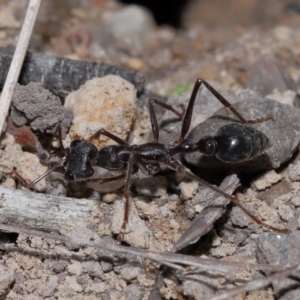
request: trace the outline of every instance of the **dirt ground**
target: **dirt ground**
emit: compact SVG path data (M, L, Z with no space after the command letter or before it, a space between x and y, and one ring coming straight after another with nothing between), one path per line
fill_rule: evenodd
M237 197L238 201L264 223L280 229L289 228L292 233L282 234L257 224L238 207L196 181L166 170L153 177L146 176L140 172L133 178L130 220L124 235L123 248L104 248L105 244L114 245L122 223L124 211L124 181L118 181L115 186L97 187L81 183L66 183L60 174L53 172L30 192L8 174L14 169L30 181L47 171L47 166L39 161L44 150L36 149L31 153L19 145L10 134L3 135L0 144L0 223L22 229L19 234L2 232L0 236L0 289L1 299L206 299L300 299L300 288L297 280L300 251L300 168L298 148L300 137L299 83L300 79L300 4L296 1L196 1L188 1L182 16L180 30L167 25L158 25L148 10L140 6L122 4L114 0L43 1L30 43L30 51L74 60L109 64L140 77L139 85L134 81L130 83L116 76L100 78L71 93L67 99L59 94L60 99L36 84L17 91L10 114L13 119L31 127L44 148L59 122L68 127L73 116L73 123L64 143L66 148L77 135L86 140L103 126L132 144L142 144L152 140L148 103L150 97L158 98L181 110L187 105L196 78L203 78L232 103L243 101L239 113L250 119L272 114L274 120L263 122L261 127L249 126L263 131L269 141L268 147L263 153L269 161L252 159L238 166L204 158L181 159L196 174ZM15 47L28 1L2 1L0 3L0 47ZM222 106L206 88L198 92L191 129L206 120ZM156 106L160 128L160 142L167 143L176 141L180 133L180 121L170 113ZM152 259L149 254L135 254L130 246L146 251L153 251L170 255L162 259ZM197 128L196 137L215 133L214 123ZM61 240L49 239L48 233L60 235ZM25 230L38 230L45 235L38 236ZM106 99L96 106L95 102L97 98ZM217 112L226 118L228 111ZM108 144L97 144L98 149Z

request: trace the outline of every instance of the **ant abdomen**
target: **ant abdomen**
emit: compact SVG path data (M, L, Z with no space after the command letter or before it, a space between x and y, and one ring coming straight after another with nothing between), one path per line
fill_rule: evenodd
M214 155L220 160L227 163L234 163L246 161L251 159L263 153L265 149L269 146L269 141L266 135L260 131L256 130L255 128L236 123L232 123L223 126L219 128L213 136L214 141L215 139L216 145Z

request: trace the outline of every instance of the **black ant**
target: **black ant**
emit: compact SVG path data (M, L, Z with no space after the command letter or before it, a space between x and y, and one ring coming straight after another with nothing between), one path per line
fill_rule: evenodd
M148 175L154 175L158 173L162 164L195 180L223 196L238 206L251 218L259 224L271 230L283 233L288 233L289 229L280 229L264 223L254 216L237 201L235 196L230 195L204 181L189 170L178 160L173 157L177 154L184 154L199 151L205 155L214 155L221 160L228 162L246 161L261 154L269 144L268 138L261 132L246 125L262 122L273 119L273 116L269 114L263 117L252 120L246 120L228 101L203 79L197 78L193 90L182 120L181 134L178 141L168 144L159 143L159 130L154 108L155 103L166 109L171 111L181 119L183 114L169 105L154 98L149 100L150 117L154 141L139 145L129 145L126 141L103 129L96 132L91 138L98 138L103 135L115 141L118 145L107 146L99 150L91 143L77 139L73 140L67 149L63 148L60 125L57 130L61 151L61 156L65 156L65 161L63 165L55 166L29 184L24 183L28 188L32 188L36 183L53 171L63 173L66 181L96 181L102 184L118 180L125 179L125 209L123 222L117 240L120 244L123 239L124 232L129 218L129 209L131 178L140 169ZM241 124L229 124L220 128L217 135L204 137L195 142L186 138L191 122L196 95L202 84L227 108L240 120ZM94 167L100 167L112 171L121 171L120 175L108 178L93 179Z

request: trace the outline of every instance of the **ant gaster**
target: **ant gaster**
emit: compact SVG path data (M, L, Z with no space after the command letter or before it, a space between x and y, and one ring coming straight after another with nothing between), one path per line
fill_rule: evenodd
M65 149L62 143L60 126L57 131L61 149L66 158L63 165L53 167L37 179L25 185L29 188L33 187L38 181L54 171L63 173L66 181L96 181L101 184L118 180L125 179L125 209L123 222L117 240L121 243L129 217L129 212L131 177L140 170L149 175L154 175L159 172L162 163L171 169L181 173L218 193L238 206L251 218L259 224L271 230L283 233L288 233L289 229L280 229L264 223L248 211L237 201L235 196L230 195L206 182L194 174L178 160L174 158L174 154L183 154L198 151L206 155L215 155L218 159L228 162L244 161L261 154L269 144L268 138L261 132L246 125L267 121L274 118L270 114L254 120L246 120L228 101L203 79L197 78L182 121L181 133L178 141L168 144L159 143L159 130L154 108L155 103L166 109L171 111L180 118L184 115L169 105L154 98L149 100L150 117L154 141L139 145L129 145L126 141L103 129L96 132L91 138L98 138L103 135L115 141L118 145L107 146L99 150L91 143L77 139L72 141L69 148ZM206 136L195 142L186 138L191 122L196 95L202 84L227 108L239 119L241 124L229 124L220 128L214 136ZM94 167L100 167L112 171L121 171L120 175L108 178L91 178L94 172Z

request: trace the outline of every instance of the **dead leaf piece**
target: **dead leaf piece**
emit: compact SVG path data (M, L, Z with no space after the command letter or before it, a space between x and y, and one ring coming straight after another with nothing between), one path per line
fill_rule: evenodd
M200 238L211 230L216 220L222 216L225 211L225 207L229 202L229 200L215 193L212 199L207 206L204 207L204 208L194 220L189 227L183 234L174 246L171 252L176 252L188 246L188 245L196 243ZM232 194L234 190L238 187L239 183L239 178L235 174L228 177L226 177L220 186L220 189L229 194Z

